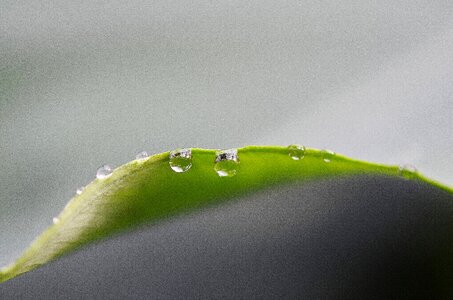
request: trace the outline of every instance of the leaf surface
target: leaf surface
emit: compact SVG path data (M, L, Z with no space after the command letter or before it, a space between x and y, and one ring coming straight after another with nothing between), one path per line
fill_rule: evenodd
M115 169L112 175L103 179L96 179L86 186L82 193L71 200L57 218L56 222L35 239L26 251L14 262L0 271L0 283L40 266L91 242L96 241L148 222L154 222L233 198L239 195L281 184L314 180L332 177L359 175L367 175L402 176L410 180L422 181L453 194L451 188L426 178L416 172L401 169L397 166L388 166L355 160L338 154L331 156L325 151L307 148L304 157L297 161L290 157L288 148L279 146L250 146L237 149L240 162L237 166L237 175L230 177L221 177L213 170L216 157L216 150L192 148L192 166L188 171L180 173L174 172L169 165L169 152L158 154L143 160L134 160ZM327 157L331 162L325 162Z

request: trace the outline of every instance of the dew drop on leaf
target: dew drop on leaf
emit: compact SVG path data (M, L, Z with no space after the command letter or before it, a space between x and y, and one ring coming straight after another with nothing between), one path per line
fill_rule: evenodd
M305 147L301 145L295 144L293 144L288 146L288 152L290 157L294 160L299 160L305 157Z
M325 149L321 151L322 159L327 163L331 162L331 160L335 157L336 153L330 150Z
M177 149L172 151L171 150L169 157L169 164L171 168L174 172L180 173L188 171L192 166L192 153L191 149Z
M52 221L54 225L58 224L60 221L61 220L57 217L54 217Z
M81 195L84 189L84 187L81 187L77 189L76 192L77 195Z
M113 168L109 165L103 165L98 169L96 174L96 178L100 179L104 179L110 177L113 171Z
M146 151L142 151L136 154L136 160L143 160L149 157L148 153Z
M236 175L239 163L238 153L237 149L230 149L226 150L218 151L216 154L214 169L220 177L231 177Z

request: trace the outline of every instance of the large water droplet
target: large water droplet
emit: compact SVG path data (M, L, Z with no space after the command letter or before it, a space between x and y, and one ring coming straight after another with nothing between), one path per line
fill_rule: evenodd
M323 160L327 163L331 162L331 160L335 157L336 153L330 150L325 149L321 151L321 155Z
M230 149L226 150L218 151L216 154L214 169L220 177L231 177L236 175L239 162L238 152L237 149Z
M96 175L97 178L99 179L103 179L107 178L112 175L113 169L110 165L104 165L98 169Z
M192 166L192 153L191 149L177 149L172 151L171 150L169 157L169 164L172 170L178 173L180 173L188 171Z
M293 144L288 146L288 152L290 157L294 160L299 160L305 157L305 147L301 145L295 144Z
M84 189L84 187L81 187L77 189L76 192L77 195L81 195Z
M408 164L404 164L406 165L401 165L398 170L398 174L403 177L407 179L410 179L416 177L418 171L417 170L415 166Z
M60 221L61 220L57 217L54 217L52 221L54 225L58 224Z
M143 160L149 157L148 153L146 151L142 151L136 154L136 160Z

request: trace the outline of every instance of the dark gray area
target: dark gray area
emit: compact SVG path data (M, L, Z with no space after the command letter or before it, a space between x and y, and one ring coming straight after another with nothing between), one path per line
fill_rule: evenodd
M228 298L233 299L302 298L306 299L397 298L453 298L453 197L445 192L422 184L382 177L361 177L310 183L306 185L279 187L151 226L93 245L39 269L0 285L0 299L173 299Z

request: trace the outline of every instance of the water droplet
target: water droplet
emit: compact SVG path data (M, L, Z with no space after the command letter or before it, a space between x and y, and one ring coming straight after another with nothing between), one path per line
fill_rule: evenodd
M104 165L98 169L96 175L97 178L99 179L103 179L107 178L112 175L113 169L110 165Z
M77 195L81 195L84 189L84 187L81 187L77 189L76 192Z
M305 150L306 150L304 146L295 144L291 144L293 145L289 145L288 148L289 156L294 160L299 160L304 158L305 154Z
M142 151L138 153L137 152L136 159L137 160L143 160L149 157L148 153L146 151Z
M323 157L324 162L328 163L331 162L331 161L334 157L336 155L335 152L334 152L330 150L325 149L321 151L322 159Z
M60 221L61 220L57 217L54 217L52 221L54 225L58 224Z
M238 152L237 149L231 149L227 150L218 151L216 154L215 164L214 169L220 177L231 177L236 175L239 162Z
M404 164L406 165L401 165L398 170L398 174L403 177L407 179L410 179L416 177L418 171L417 170L415 166L408 164Z
M178 173L180 173L188 171L192 166L192 153L191 149L177 149L172 151L171 150L169 157L169 164L172 170Z

